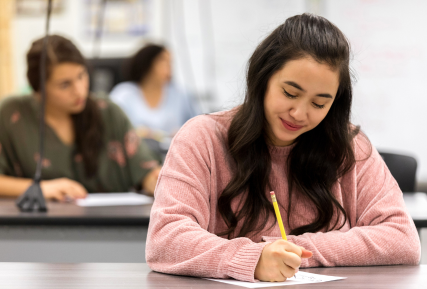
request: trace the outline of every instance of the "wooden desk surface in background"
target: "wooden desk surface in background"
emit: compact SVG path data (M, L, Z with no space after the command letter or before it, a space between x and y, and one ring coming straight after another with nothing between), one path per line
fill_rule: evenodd
M54 264L32 263L0 263L0 283L2 288L81 288L167 288L231 288L245 288L232 285L190 277L183 277L157 273L150 270L147 264L104 264L100 263L84 264ZM304 271L321 274L348 277L343 280L314 284L274 287L267 288L358 288L395 289L399 288L410 289L426 288L427 280L427 265L419 266L392 266L358 267L318 268L305 269Z
M95 207L80 207L74 204L53 202L47 202L48 213L39 212L21 213L15 205L15 200L8 198L0 198L0 225L83 225L88 226L93 225L130 226L134 225L139 226L148 226L151 205L125 206Z

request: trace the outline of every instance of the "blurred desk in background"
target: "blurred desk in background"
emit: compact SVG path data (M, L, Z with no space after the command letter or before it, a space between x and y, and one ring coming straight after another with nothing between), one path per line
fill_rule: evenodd
M69 203L48 202L48 213L21 213L15 205L15 199L0 198L0 262L36 262L87 263L91 262L128 263L140 263L145 262L145 245L151 205L96 207L82 207Z
M403 193L403 197L407 208L409 213L414 221L415 224L418 229L427 227L427 194L422 192L416 192L414 193Z
M80 207L74 204L48 202L48 213L21 213L15 205L14 199L0 198L0 262L29 262L52 263L145 263L145 246L151 205L98 207ZM422 244L422 264L427 264L427 195L423 193L404 193L404 199L407 207L419 231Z

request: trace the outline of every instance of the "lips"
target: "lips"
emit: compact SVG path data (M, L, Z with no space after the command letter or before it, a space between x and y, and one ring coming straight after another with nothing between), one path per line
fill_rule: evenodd
M296 131L300 130L303 126L299 126L290 122L286 121L282 119L280 119L284 127L288 130L292 131Z
M80 99L76 100L75 105L78 106L82 105L85 101L85 99L81 98L83 99Z

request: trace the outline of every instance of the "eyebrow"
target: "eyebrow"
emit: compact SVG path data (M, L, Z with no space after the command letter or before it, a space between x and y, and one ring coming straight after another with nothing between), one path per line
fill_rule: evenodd
M291 81L284 81L284 83L294 87L304 92L306 91L300 86L300 85L295 82ZM333 99L333 96L330 94L326 93L322 93L320 94L316 94L316 96L320 97L329 98Z
M58 80L57 83L59 85L65 84L69 84L72 83L72 80L68 79L61 79L63 80ZM78 75L78 77L82 76L85 72L86 74L86 70L84 68Z

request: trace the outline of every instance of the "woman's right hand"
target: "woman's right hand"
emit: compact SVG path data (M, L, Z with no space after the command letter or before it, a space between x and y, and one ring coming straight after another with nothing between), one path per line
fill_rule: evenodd
M51 199L64 202L70 200L86 198L87 193L86 189L79 183L73 180L66 178L59 178L57 179L47 180L40 183L43 194L46 199Z
M301 264L301 258L309 258L312 256L312 252L305 249L290 242L281 239L265 246L263 250L255 270L255 278L262 281L277 282L282 282L295 275L298 271Z

